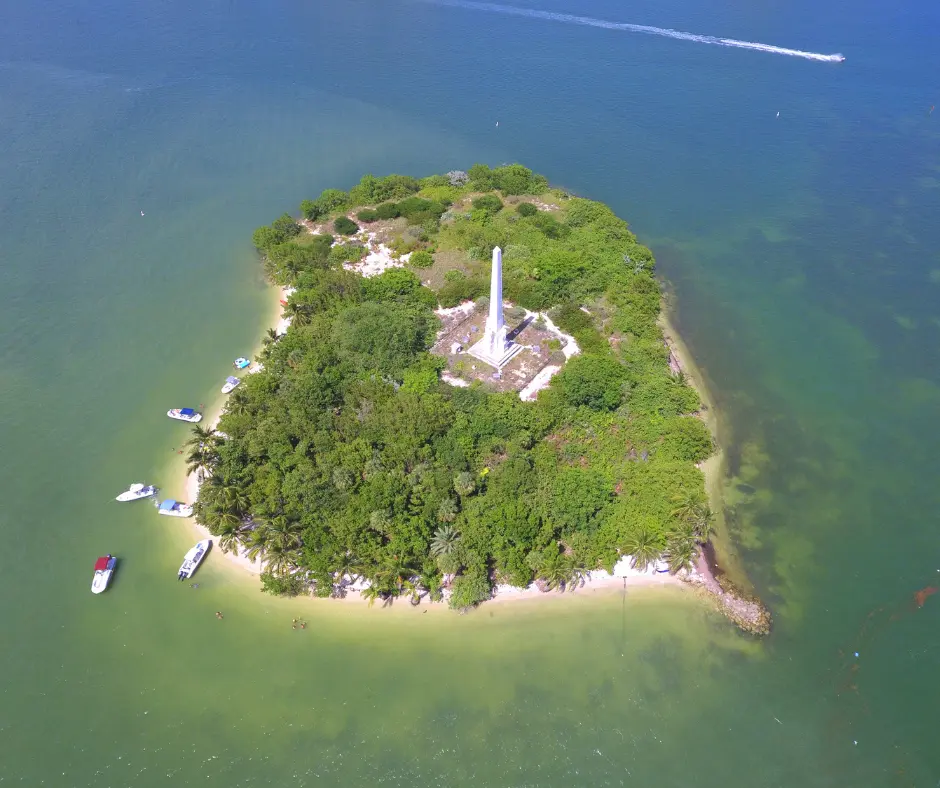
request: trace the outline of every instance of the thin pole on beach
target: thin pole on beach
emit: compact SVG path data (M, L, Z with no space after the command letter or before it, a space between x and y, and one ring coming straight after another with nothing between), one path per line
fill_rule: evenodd
M623 579L622 603L621 624L622 622L621 635L621 645L622 657L624 656L625 636L625 622L626 616L625 611L626 589L626 576Z

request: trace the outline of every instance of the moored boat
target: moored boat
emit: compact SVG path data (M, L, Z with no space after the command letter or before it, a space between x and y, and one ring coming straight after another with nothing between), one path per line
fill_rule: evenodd
M168 418L194 423L199 422L202 418L202 414L191 408L176 408L168 411L167 414Z
M221 388L221 393L225 394L229 393L237 387L241 382L239 378L232 376L228 376L225 385Z
M211 540L203 540L199 542L185 554L183 562L178 573L178 580L190 579L211 547Z
M96 559L93 581L90 589L95 594L99 594L106 590L116 566L117 559L110 554Z
M239 357L234 361L233 365L235 368L240 370L249 367L251 362L247 358Z
M173 499L167 499L159 504L158 513L162 515L178 517L190 517L193 513L193 506L189 504L179 502Z
M155 495L157 491L156 487L152 485L145 485L141 483L133 483L128 489L117 496L115 500L122 502L132 501L137 500Z

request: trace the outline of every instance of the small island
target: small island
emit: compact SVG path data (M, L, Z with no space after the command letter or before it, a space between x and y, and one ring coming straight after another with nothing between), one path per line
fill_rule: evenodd
M595 576L685 578L713 588L695 569L713 525L701 465L715 450L699 396L675 361L661 328L662 295L652 254L607 206L551 188L545 178L520 165L475 167L424 178L366 176L348 192L331 189L301 204L301 220L286 214L253 234L267 277L285 291L283 328L267 332L255 371L229 396L216 429L195 428L187 464L201 481L195 515L222 547L261 563L262 588L275 594L341 597L353 591L370 600L444 601L461 612L491 599L501 588L576 589Z

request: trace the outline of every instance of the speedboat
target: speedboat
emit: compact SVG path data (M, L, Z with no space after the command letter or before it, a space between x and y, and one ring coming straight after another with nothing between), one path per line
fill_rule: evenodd
M251 362L247 358L239 357L234 361L233 365L235 368L240 370L249 367Z
M241 383L240 379L233 376L228 376L225 384L222 388L220 393L227 394L233 390Z
M145 485L141 483L133 483L127 490L116 497L116 501L123 502L136 500L156 495L157 489L154 485Z
M211 540L203 540L199 542L185 554L183 562L178 573L178 580L190 579L211 547Z
M93 594L99 594L106 590L116 566L117 559L110 554L103 557L99 557L96 561L93 581L91 587Z
M176 409L171 409L166 413L169 418L197 424L202 418L202 414L191 408L178 408Z
M194 510L192 505L179 502L173 499L166 499L158 506L158 513L162 515L178 517L189 517L193 515Z

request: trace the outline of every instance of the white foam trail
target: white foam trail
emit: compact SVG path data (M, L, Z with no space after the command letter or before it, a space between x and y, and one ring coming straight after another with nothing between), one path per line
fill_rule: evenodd
M645 25L610 22L594 18L504 5L470 0L426 0L436 4L546 20L623 31L648 34L680 40L720 46L753 50L823 62L842 62L846 59L840 54L823 54L758 43L706 35L701 35Z

